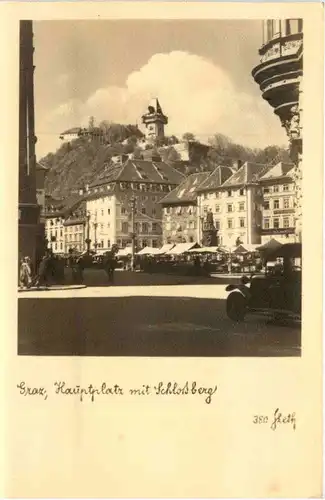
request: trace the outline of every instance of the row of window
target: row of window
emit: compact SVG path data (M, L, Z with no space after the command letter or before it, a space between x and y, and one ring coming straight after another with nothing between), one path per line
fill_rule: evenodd
M79 251L83 251L84 249L84 245L79 243L75 243L71 245L72 244L66 245L64 246L62 242L59 243L57 242L53 243L52 244L52 251L57 252L68 252L69 248L74 248ZM65 247L65 251L64 249Z
M238 190L231 189L224 191L218 191L211 193L205 193L201 196L203 200L217 198L225 197L240 196L244 196L246 192L245 188L241 188Z
M283 192L287 192L293 190L293 185L291 184L286 184L282 185L278 185L268 186L263 187L263 193L266 194L276 193Z
M52 237L59 238L57 237L63 238L63 230L61 229L59 230L52 230L48 231L47 235L48 239L51 239Z
M141 214L145 215L148 214L148 209L147 211L146 207L142 207L140 211L140 213L137 208L136 207L134 213L136 214L141 213ZM130 210L124 207L121 207L121 215L131 215ZM152 208L151 211L151 215L154 216L157 214L156 208ZM93 214L95 220L97 219L97 215L98 213L96 209ZM104 212L103 208L100 212L100 216L104 216ZM111 209L107 209L107 215L111 215Z
M164 214L168 215L172 214L181 215L186 214L190 215L198 213L197 212L197 208L196 206L184 207L177 206L173 207L165 207L164 210Z
M236 210L236 204L230 203L231 204L227 204L227 211L228 213L235 212ZM238 211L245 211L245 202L239 202L238 205ZM215 204L215 211L216 213L220 213L221 211L221 206L217 204L216 206ZM206 213L208 212L208 207L206 206L203 207L203 212Z
M63 253L63 242L57 243L59 242L55 242L51 244L52 250L55 251L62 251Z
M78 233L70 234L70 233L66 235L66 241L82 241L83 239L83 233Z
M158 240L154 239L151 240L147 239L143 239L138 241L138 246L142 248L149 246L153 248L157 248L161 245L158 245Z
M180 232L184 230L185 229L191 229L195 230L197 228L197 224L196 221L187 221L187 223L182 225L175 222L171 223L171 222L166 223L166 229L167 231L171 230L175 230ZM241 217L238 220L234 219L227 219L226 224L227 229L244 228L246 227L246 219ZM221 221L217 219L214 221L215 229L220 230L221 228Z
M285 217L281 218L264 218L263 221L263 228L266 229L274 229L287 228L294 227L294 223L291 223L291 221L289 217Z
M236 220L234 219L227 219L227 229L234 229L237 227L241 228L245 228L246 226L246 219L244 218L239 218L236 226ZM215 221L215 226L217 230L220 230L221 228L221 222L218 220Z
M160 200L161 198L161 196L155 195L144 195L140 196L137 196L137 200L143 201L149 201L156 202ZM104 197L93 200L92 199L92 204L97 205L103 204L107 202L111 201L111 197Z
M76 232L83 231L83 227L85 226L82 225L76 225L72 226L65 226L65 232Z
M121 207L121 215L131 215L129 211L124 207ZM149 213L149 210L146 209L146 207L142 207L140 211L141 214L145 215ZM151 214L152 216L156 216L157 213L156 208L152 208L151 210ZM139 213L138 209L136 208L135 207L134 213L137 214Z
M269 200L265 200L263 204L264 209L267 210L272 209L273 207L274 210L282 208L286 209L291 208L291 199L289 198L284 198L283 200L276 199L272 200L272 202Z
M158 229L158 224L156 223L149 223L143 222L145 223L140 223L136 222L135 225L135 232L138 233L142 233L146 234L151 232L153 233L157 233ZM131 225L127 222L122 222L121 229L122 233L127 233L131 231L132 230Z
M111 191L117 185L121 191L128 190L147 192L151 191L158 192L169 192L173 190L177 185L162 184L138 183L134 182L123 182L119 183L112 183L105 186L97 187L89 189L88 193L90 194L105 193L105 187L107 191Z
M82 225L76 225L74 226L65 226L64 228L64 232L67 233L72 233L83 232L84 226ZM63 229L54 227L56 228L50 227L52 228L48 229L48 233L50 236L51 237L53 236L58 237L59 234L61 238L62 236L63 238Z

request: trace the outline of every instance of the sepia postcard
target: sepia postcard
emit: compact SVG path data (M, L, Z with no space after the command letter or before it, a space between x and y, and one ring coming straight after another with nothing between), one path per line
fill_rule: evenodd
M323 102L323 10L320 4L264 4L185 2L1 4L1 52L3 61L2 118L1 128L3 229L2 258L4 273L2 298L3 314L3 498L322 498L322 440Z

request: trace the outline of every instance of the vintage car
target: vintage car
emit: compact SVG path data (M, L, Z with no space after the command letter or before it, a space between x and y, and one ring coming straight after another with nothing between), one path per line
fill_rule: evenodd
M301 265L297 265L297 260L301 263L301 243L284 244L284 245L264 256L265 273L260 275L242 276L240 284L231 284L226 287L226 291L230 292L227 298L226 306L227 316L232 320L236 322L240 322L244 320L246 315L250 313L270 316L276 319L282 319L286 318L300 321L301 317ZM266 265L270 262L274 262L273 268Z

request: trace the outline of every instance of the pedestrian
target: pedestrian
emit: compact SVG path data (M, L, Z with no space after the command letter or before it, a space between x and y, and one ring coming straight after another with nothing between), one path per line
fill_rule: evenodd
M47 250L40 263L39 267L38 272L35 278L34 283L38 288L43 285L46 287L48 286L49 276L51 266L52 254L50 250Z
M82 255L80 255L76 260L77 276L77 280L79 284L82 284L84 280L83 272L84 270L84 260Z
M72 280L72 284L76 284L78 282L79 274L79 266L78 266L76 257L72 248L69 249L68 266L71 270Z
M110 252L107 253L105 257L104 266L106 272L108 277L108 280L110 284L114 284L114 272L117 264L115 256L118 250L117 246L113 246Z
M23 288L30 288L32 284L31 259L27 256L21 260L20 271L20 286Z

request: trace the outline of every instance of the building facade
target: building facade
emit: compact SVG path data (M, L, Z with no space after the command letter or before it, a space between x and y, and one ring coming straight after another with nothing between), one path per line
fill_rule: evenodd
M171 191L184 179L183 175L166 163L141 160L128 159L124 164L111 167L100 174L89 187L86 196L86 208L88 220L90 249L108 249L115 243L121 248L131 245L133 237L135 240L137 249L147 246L158 247L162 244L162 206L158 203L165 195Z
M69 142L76 139L80 137L82 133L82 129L79 127L75 127L70 129L69 129L60 134L59 139L64 142Z
M209 177L209 172L204 173L197 173L189 175L180 185L160 201L163 209L162 217L163 239L163 244L174 243L185 243L198 242L198 228L199 222L198 217L197 196L196 189L201 183Z
M252 75L260 87L263 97L271 106L285 128L289 141L290 157L295 166L293 174L295 190L295 217L296 239L301 241L302 221L302 101L303 65L303 19L270 19L263 22L263 44L259 51L260 57L260 62L253 70Z
M273 238L282 243L289 243L295 241L295 189L293 177L294 175L294 164L280 163L269 169L260 179L260 184L262 188L263 199L262 202L262 218L261 239L262 245Z
M54 254L61 254L68 253L70 248L80 251L86 250L86 229L87 225L86 204L82 196L72 196L65 200L57 200L47 195L44 213L45 229L45 235L47 244L47 248L51 249Z
M32 21L20 21L20 57L19 80L19 211L18 215L19 223L18 231L19 235L19 257L29 256L32 260L34 266L37 264L44 250L45 241L44 234L44 227L40 220L40 207L37 201L36 184L36 162L35 147L36 141L34 121L34 74L33 55L34 51L33 42L33 30Z
M260 212L261 191L258 181L258 177L265 169L266 166L247 162L237 170L237 165L233 168L221 166L217 167L208 179L199 186L197 190L198 196L199 216L201 229L201 233L207 215L212 214L215 229L217 230L217 244L222 246L231 247L238 245L239 242L249 244L256 244L260 242L261 210Z
M63 226L64 232L63 231L64 243L64 252L68 253L70 249L72 249L78 252L84 252L87 248L86 240L87 238L87 226L86 201L82 200L74 206L68 213L65 213L65 218L63 222Z
M214 225L217 231L219 245L229 247L236 246L241 243L246 244L257 244L261 242L261 236L262 214L261 208L262 204L262 190L259 181L260 176L268 169L265 165L248 162L245 162L239 169L227 167L218 167L211 175L198 189L198 205L200 208L200 213L199 217L203 222L206 218L207 214L212 214Z

